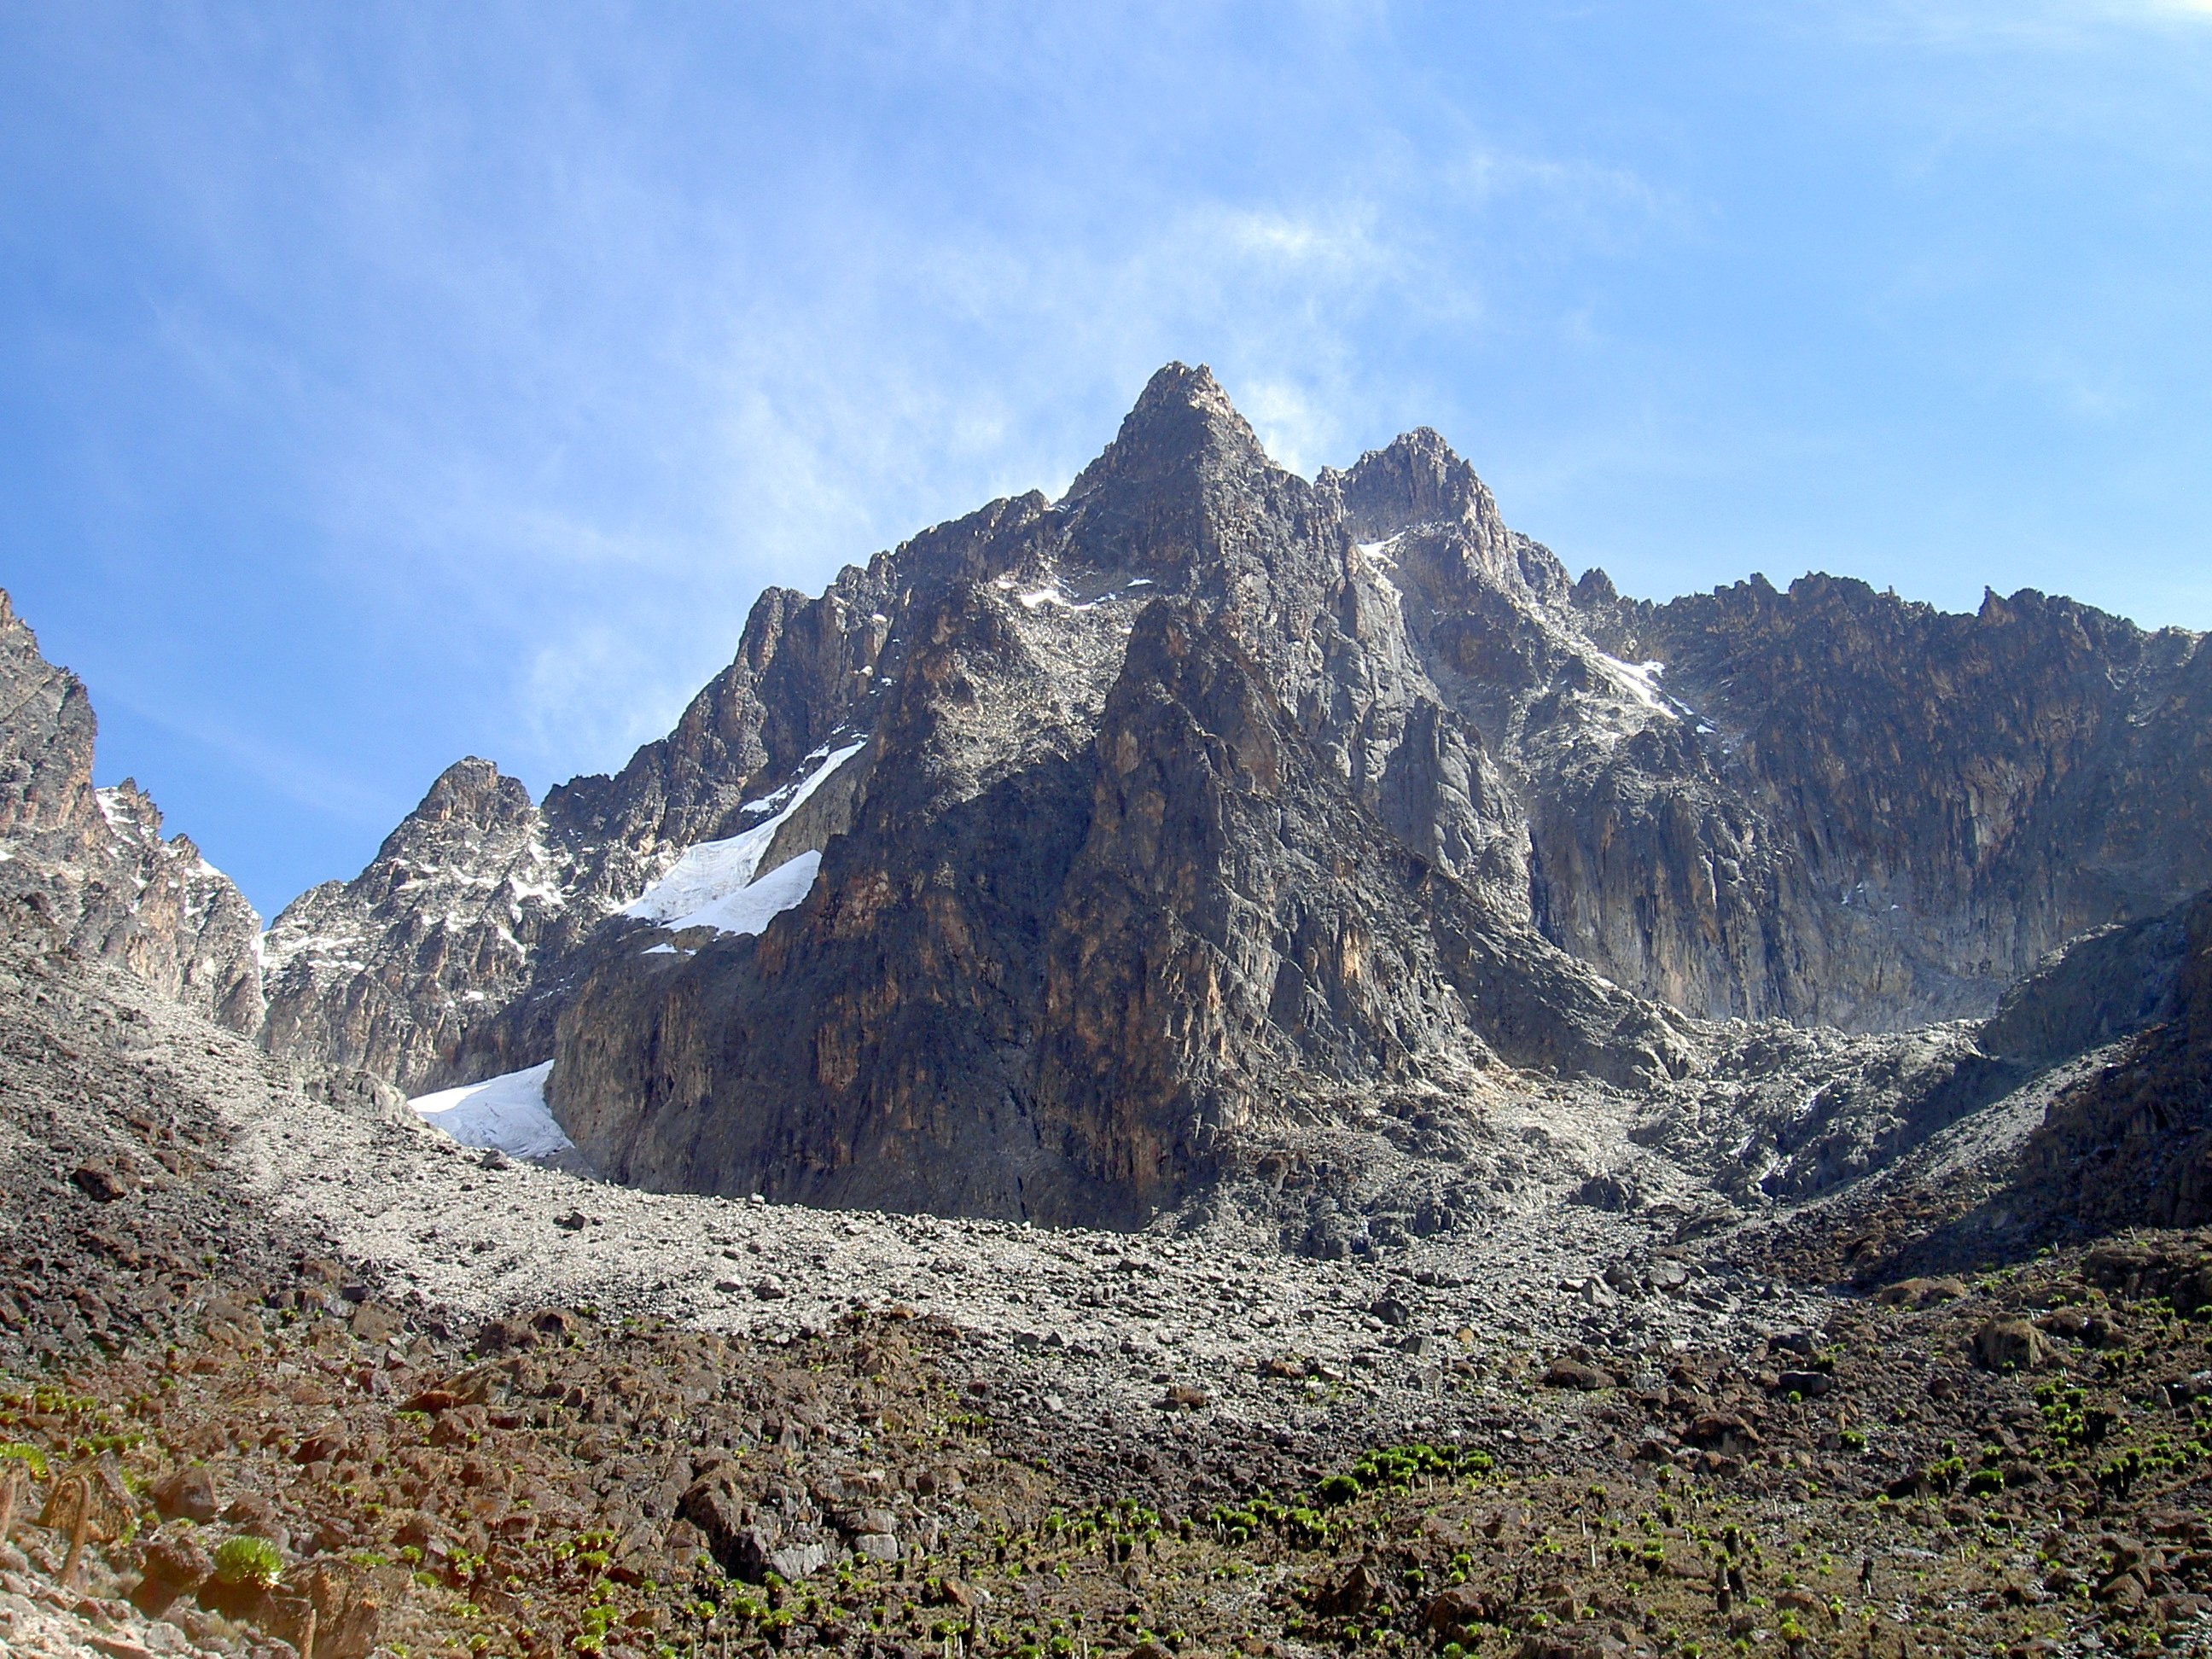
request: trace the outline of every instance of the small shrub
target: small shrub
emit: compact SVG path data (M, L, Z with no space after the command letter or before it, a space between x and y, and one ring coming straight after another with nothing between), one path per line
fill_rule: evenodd
M214 1553L213 1560L216 1577L222 1584L236 1587L272 1588L282 1579L283 1559L276 1546L267 1540L240 1534L224 1540Z

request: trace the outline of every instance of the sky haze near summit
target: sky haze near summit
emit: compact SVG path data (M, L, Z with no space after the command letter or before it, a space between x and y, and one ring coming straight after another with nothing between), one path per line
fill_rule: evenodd
M817 591L836 569L999 494L1065 488L1162 362L1206 362L1282 462L1306 473L1432 424L1486 477L1509 522L1648 598L1822 568L1957 609L1990 586L2065 592L2149 624L2212 628L2212 8L2202 3L1389 4L1378 0L1043 6L1040 5L0 6L0 581L101 714L100 781L133 774L266 913L316 879L350 876L446 763L482 753L532 787L618 765L729 658L751 599L769 582Z

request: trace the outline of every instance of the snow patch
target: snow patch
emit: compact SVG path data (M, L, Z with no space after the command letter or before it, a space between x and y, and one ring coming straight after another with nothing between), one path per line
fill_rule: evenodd
M663 922L671 931L678 932L708 926L726 935L739 936L758 934L775 916L803 902L819 868L822 855L817 850L799 854L754 881L723 893L688 913Z
M865 739L836 750L816 751L822 763L788 791L788 798L770 817L736 836L688 848L667 873L623 910L623 914L659 923L675 931L707 925L732 934L757 933L773 916L802 901L820 865L819 852L804 853L756 879L756 873L780 829L833 773L865 747Z
M495 1148L514 1157L543 1159L574 1150L574 1145L552 1116L544 1097L555 1063L550 1060L528 1069L413 1098L410 1105L427 1123L465 1146Z
M1112 595L1085 602L1075 600L1063 587L1054 586L1017 593L1013 596L1025 610L1035 611L1042 607L1055 607L1078 612L1090 611L1111 600Z
M1663 661L1655 660L1632 665L1601 652L1592 652L1595 658L1624 691L1651 711L1677 719L1677 710L1659 690L1657 681L1667 667Z

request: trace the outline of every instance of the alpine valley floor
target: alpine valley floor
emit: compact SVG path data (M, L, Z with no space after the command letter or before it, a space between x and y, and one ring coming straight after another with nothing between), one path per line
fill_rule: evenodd
M1791 1284L1823 1206L1749 1213L1685 1182L1678 1200L1607 1211L1580 1185L1535 1179L1481 1227L1330 1261L1290 1254L1225 1210L1115 1236L633 1193L457 1146L370 1091L305 1093L253 1047L112 970L19 939L0 988L0 1097L6 1102L6 1456L19 1478L0 1577L0 1641L9 1653L510 1654L832 1650L855 1654L1407 1651L1622 1654L2186 1650L2207 1640L2204 1416L2212 1413L2212 1238L2174 1231L2057 1250L1989 1273L1902 1279L1866 1296Z

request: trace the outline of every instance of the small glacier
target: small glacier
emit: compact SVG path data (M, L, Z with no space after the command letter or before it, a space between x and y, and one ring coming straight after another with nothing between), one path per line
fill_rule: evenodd
M415 1097L409 1104L425 1121L465 1146L497 1149L514 1157L543 1160L574 1150L573 1143L552 1116L544 1097L555 1063L550 1060L527 1069Z
M666 874L623 910L623 914L658 923L674 932L705 926L733 936L758 933L775 915L802 902L821 864L819 852L804 852L756 878L756 873L780 829L831 775L865 748L865 739L833 750L819 751L820 764L794 786L774 815L733 838L697 844L685 850Z

